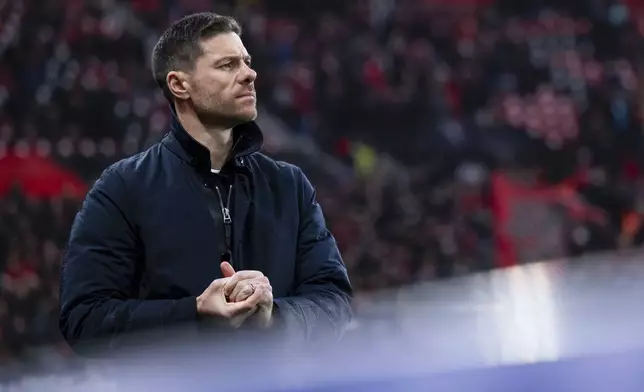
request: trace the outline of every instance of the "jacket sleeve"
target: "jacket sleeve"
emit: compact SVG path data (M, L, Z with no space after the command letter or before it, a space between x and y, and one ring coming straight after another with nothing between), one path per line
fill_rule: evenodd
M300 217L296 266L295 286L292 296L275 299L276 315L279 324L285 328L289 336L299 337L308 341L324 339L340 340L352 318L351 300L352 296L352 289L345 266L334 238L327 228L321 207L316 201L315 192L311 184L299 168L295 175L299 184L300 207Z
M61 273L59 326L63 336L71 346L80 352L96 349L103 350L126 346L124 339L129 333L145 331L182 322L196 320L196 298L192 297L176 300L138 300L138 295L141 270L141 249L129 212L128 198L122 177L113 168L107 168L89 192L73 223Z

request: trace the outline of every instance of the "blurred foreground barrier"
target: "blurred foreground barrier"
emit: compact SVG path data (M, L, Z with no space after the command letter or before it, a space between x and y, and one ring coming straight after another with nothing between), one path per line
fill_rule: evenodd
M234 343L216 340L196 342L176 338L141 351L125 353L114 361L89 361L73 370L26 375L12 384L18 390L72 391L77 390L114 391L198 391L202 390L251 391L380 391L423 390L458 391L555 391L572 390L595 391L644 391L644 334L644 316L640 310L644 293L644 267L641 251L628 254L609 254L578 260L538 263L380 294L362 310L370 319L357 319L356 328L348 333L342 344L302 348L281 342L256 340L252 337Z

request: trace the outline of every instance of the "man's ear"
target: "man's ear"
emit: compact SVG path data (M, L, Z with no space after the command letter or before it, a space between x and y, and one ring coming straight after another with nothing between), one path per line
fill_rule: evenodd
M188 76L186 73L179 71L172 71L167 74L166 78L166 82L169 90L176 98L184 100L189 98L189 91L190 85L188 81Z

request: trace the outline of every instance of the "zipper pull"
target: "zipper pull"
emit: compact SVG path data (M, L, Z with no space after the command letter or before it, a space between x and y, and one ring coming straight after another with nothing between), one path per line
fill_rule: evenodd
M230 203L230 193L229 191L227 202L225 206L224 204L222 195L218 186L216 186L215 189L217 193L219 200L220 207L222 212L223 220L225 224L229 224L232 223L232 219L230 213L229 207ZM231 189L232 191L232 187L231 185Z
M230 214L229 208L224 207L222 210L223 217L224 223L228 224L232 222L232 220Z

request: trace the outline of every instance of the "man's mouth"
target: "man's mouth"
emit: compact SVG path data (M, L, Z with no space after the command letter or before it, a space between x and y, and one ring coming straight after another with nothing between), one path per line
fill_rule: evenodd
M236 97L238 98L251 98L255 99L255 94L253 92L249 92L247 93L242 94L238 96Z

